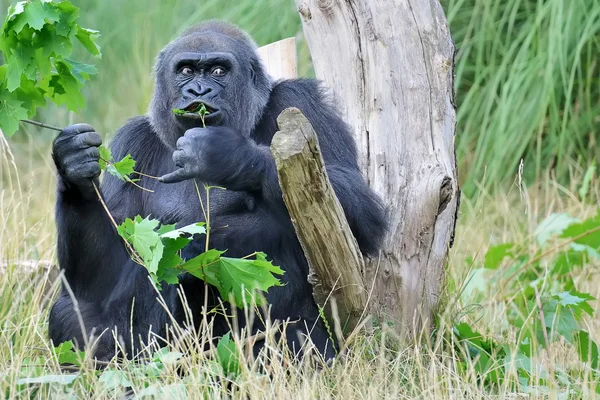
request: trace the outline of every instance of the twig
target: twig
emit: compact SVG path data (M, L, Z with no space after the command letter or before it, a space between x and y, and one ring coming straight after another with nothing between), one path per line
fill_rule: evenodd
M64 129L42 123L35 121L27 119L24 119L20 121L26 123L33 125L44 128L60 132Z
M118 226L112 215L109 210L95 182L92 180L92 184L99 200L101 204L109 218L114 227L118 230ZM132 260L141 265L144 265L142 259L135 251L129 242L123 238L122 238L126 246L130 253Z
M158 177L146 174L138 171L134 171L134 173L139 175L142 176L152 179L156 180L160 180L160 177Z

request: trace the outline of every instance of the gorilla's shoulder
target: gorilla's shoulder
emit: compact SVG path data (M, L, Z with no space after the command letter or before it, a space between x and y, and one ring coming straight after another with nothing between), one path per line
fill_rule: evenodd
M271 101L281 102L286 101L289 103L298 103L296 104L284 104L283 107L300 106L305 106L312 102L314 105L319 106L325 105L330 106L331 100L330 96L327 90L320 81L314 79L304 78L287 79L276 81L272 89L271 96Z

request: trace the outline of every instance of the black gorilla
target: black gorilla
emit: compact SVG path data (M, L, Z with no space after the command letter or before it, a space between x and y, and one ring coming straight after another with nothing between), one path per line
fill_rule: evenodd
M330 359L334 351L311 294L311 287L307 280L307 263L284 204L269 146L277 127L276 118L286 107L297 107L306 115L318 134L328 174L361 249L366 254L377 253L385 228L384 213L379 199L367 186L357 166L355 145L347 126L327 102L318 83L311 79L274 81L264 71L251 38L234 26L218 22L208 22L187 31L163 49L157 58L155 91L148 115L134 118L119 129L111 145L115 160L130 154L137 162L136 170L160 178L162 182L141 176L141 185L154 191L150 193L106 175L100 191L117 223L137 214L159 218L162 223L181 226L204 220L192 178L226 188L211 191L211 247L227 250L228 256L239 257L261 250L286 271L283 279L285 286L271 289L267 296L273 319L293 320L286 333L289 346L298 353L302 340L298 335L309 335L323 356ZM144 268L132 261L97 197L93 185L100 175L98 146L102 143L100 137L90 125L78 124L65 128L54 142L53 155L58 172L58 194L56 208L59 263L77 301L73 302L66 287L52 308L49 321L50 338L57 344L70 339L84 345L84 335L100 336L95 352L96 358L107 359L115 354L114 328L129 358L148 340L150 330L163 338L172 320L159 303ZM162 295L171 313L180 324L185 322L185 312L176 289L182 288L198 327L205 295L202 280L183 274L178 285L163 285ZM204 129L197 114L174 115L173 109L192 109L203 103L209 112ZM191 243L182 253L185 260L205 251L203 239ZM215 316L214 333L217 337L229 330L224 316ZM210 290L208 306L218 304L217 291Z

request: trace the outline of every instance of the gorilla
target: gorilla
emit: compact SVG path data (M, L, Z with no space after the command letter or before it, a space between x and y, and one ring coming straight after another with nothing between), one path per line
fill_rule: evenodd
M307 280L308 266L283 200L274 160L269 147L277 128L276 117L287 107L298 107L311 123L318 135L328 175L361 250L366 256L378 253L386 227L385 214L380 200L369 188L357 166L357 151L348 127L336 111L318 82L310 79L274 80L267 74L259 58L256 45L247 33L232 25L216 21L209 21L187 30L158 53L155 67L156 85L147 115L133 118L117 131L110 146L115 160L130 154L137 162L135 171L161 179L135 175L152 194L106 174L99 188L106 204L117 223L136 215L157 217L163 224L188 225L204 219L194 181L221 186L226 190L212 190L210 196L211 248L226 250L229 257L241 257L256 251L264 251L274 263L286 271L282 278L284 286L271 288L266 295L272 320L292 321L284 332L288 347L300 358L305 337L309 337L325 360L335 356L335 344L329 336L312 296L312 288ZM190 313L195 329L199 329L206 294L209 308L221 304L216 290L193 276L182 273L178 285L164 285L160 293L166 306L162 305L145 268L133 262L98 198L94 185L98 185L100 136L88 124L75 124L64 129L53 142L53 158L58 172L56 211L58 261L67 283L51 309L49 317L49 335L55 345L71 339L81 347L93 336L96 342L93 353L97 359L106 360L116 355L133 358L148 342L152 334L164 339L173 323L188 327ZM218 337L231 330L227 315L216 313L213 317L213 336ZM204 251L204 239L191 242L182 252L182 258L189 259ZM204 120L191 112L175 115L172 109L193 110L204 104L209 113ZM238 326L244 326L243 312L238 311Z

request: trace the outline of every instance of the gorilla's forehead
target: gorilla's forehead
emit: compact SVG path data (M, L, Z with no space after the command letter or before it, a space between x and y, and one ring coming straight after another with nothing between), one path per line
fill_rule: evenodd
M169 52L171 56L182 52L205 53L225 53L227 52L236 54L245 53L253 50L244 42L216 32L200 32L182 37L173 42L170 47Z

